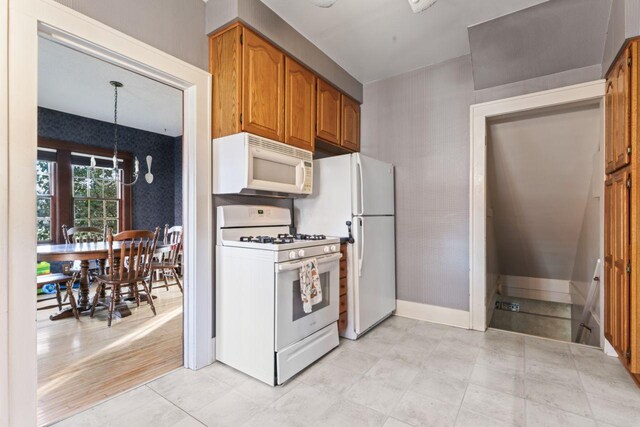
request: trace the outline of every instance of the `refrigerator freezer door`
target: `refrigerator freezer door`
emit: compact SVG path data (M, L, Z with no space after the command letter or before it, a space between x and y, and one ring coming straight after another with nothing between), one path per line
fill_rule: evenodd
M294 205L296 224L299 232L309 234L323 234L333 236L347 236L347 229L345 222L351 220L351 187L351 155L344 155L331 157L314 161L313 193L306 198L294 199Z
M395 260L394 216L379 216L377 217L354 217L355 245L355 254L352 264L354 293L355 333L360 334L390 314L396 307Z
M394 178L393 165L368 157L353 153L352 158L352 209L353 215L359 216L394 215Z

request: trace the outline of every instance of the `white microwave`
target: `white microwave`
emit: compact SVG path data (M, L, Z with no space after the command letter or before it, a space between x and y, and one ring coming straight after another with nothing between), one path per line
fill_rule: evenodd
M312 193L313 175L313 160L312 153L286 144L244 132L219 138L213 139L213 194L247 194L286 197L295 197L304 196Z

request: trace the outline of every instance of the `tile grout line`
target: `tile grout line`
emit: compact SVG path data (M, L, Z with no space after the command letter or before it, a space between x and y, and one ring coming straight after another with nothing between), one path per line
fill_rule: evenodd
M180 410L181 412L185 413L188 417L193 419L199 423L206 427L206 424L201 421L191 414L170 400L165 397L161 394L146 384L143 386L150 390L161 398Z

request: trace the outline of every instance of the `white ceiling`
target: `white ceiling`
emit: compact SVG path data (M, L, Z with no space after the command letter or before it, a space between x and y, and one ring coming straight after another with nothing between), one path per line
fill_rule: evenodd
M488 179L490 199L493 209L494 230L501 274L530 277L570 280L572 275L584 214L588 199L593 196L590 190L593 174L594 157L601 133L601 110L596 106L592 106L500 121L490 125L490 140L488 150Z
M269 7L362 83L367 83L471 53L466 27L547 1L543 0L438 0L434 6L419 14L414 14L407 0L339 0L330 8L320 8L313 5L310 0L261 0Z
M121 125L170 136L182 136L182 92L176 89L74 50L44 38L40 38L39 53L38 106L103 121L114 122L114 91L109 81L116 80L125 84L118 92L118 121Z

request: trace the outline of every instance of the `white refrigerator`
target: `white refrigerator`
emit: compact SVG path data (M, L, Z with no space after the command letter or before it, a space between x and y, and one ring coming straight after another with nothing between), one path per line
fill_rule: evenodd
M297 230L301 233L348 237L346 221L350 221L354 240L349 247L348 284L348 322L346 331L341 334L349 339L355 339L392 313L396 307L394 187L394 169L392 165L357 153L314 160L313 193L305 198L294 200L295 215Z

